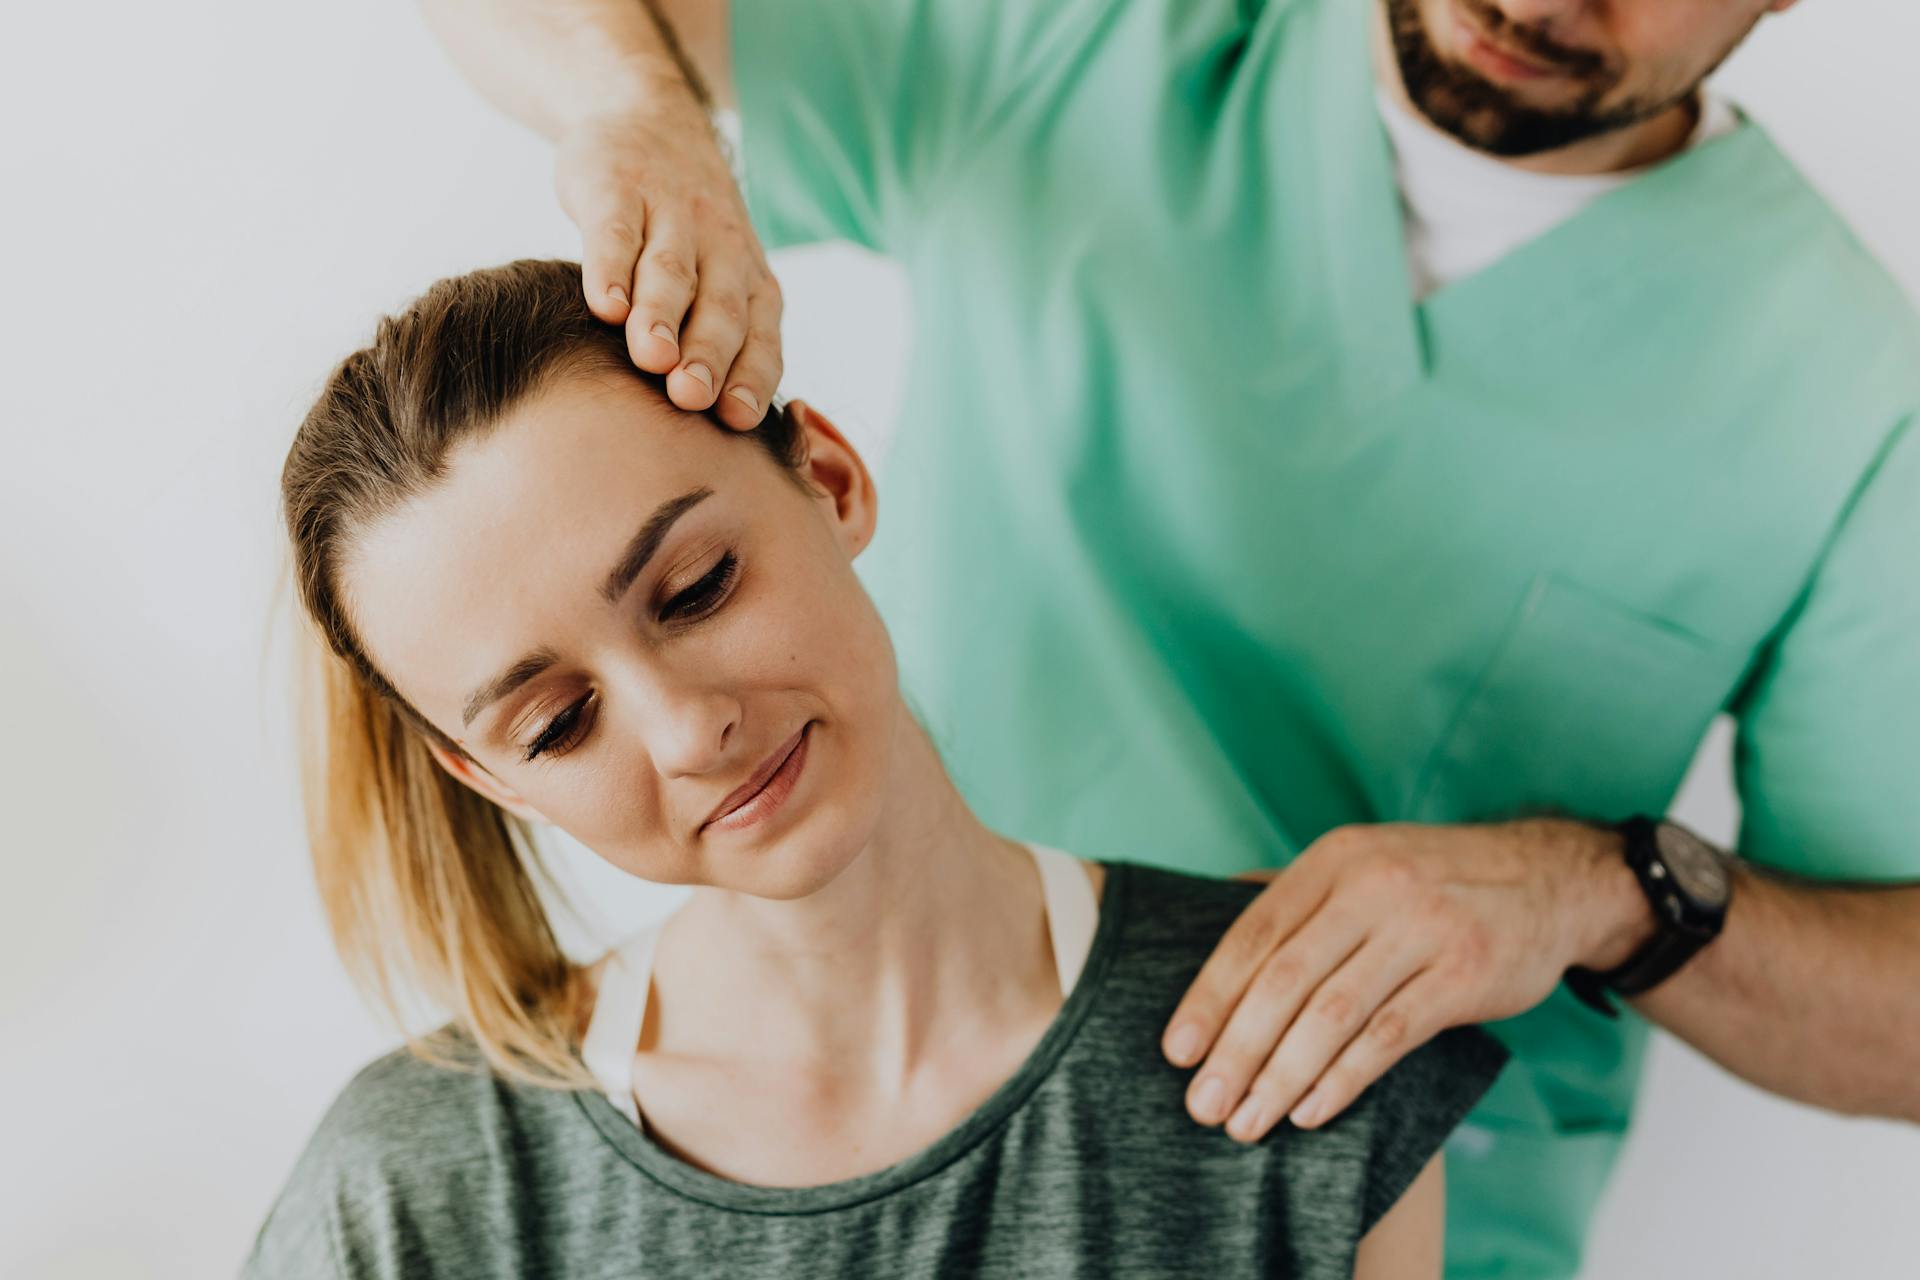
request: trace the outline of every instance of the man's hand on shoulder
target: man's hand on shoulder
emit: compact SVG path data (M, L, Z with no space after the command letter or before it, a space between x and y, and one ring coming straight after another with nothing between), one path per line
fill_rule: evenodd
M1546 999L1571 965L1609 968L1633 952L1653 924L1612 832L1569 821L1537 820L1485 826L1374 825L1335 829L1308 848L1242 913L1200 972L1170 1021L1163 1048L1175 1066L1199 1066L1187 1094L1188 1109L1201 1124L1222 1124L1236 1140L1257 1141L1285 1117L1308 1129L1330 1121L1399 1060L1447 1027L1514 1016Z

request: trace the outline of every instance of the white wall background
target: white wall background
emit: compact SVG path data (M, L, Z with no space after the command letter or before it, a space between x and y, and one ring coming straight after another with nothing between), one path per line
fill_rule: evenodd
M410 6L362 0L315 6L201 0L152 5L16 5L0 34L0 252L7 295L0 321L0 801L0 1277L208 1277L231 1273L309 1128L348 1072L392 1040L359 1006L330 957L303 861L283 678L265 626L279 557L274 481L290 430L330 362L363 338L373 318L439 275L518 255L573 253L575 240L550 200L545 146L484 110L447 67ZM1828 1117L1759 1095L1670 1044L1654 1060L1641 1124L1602 1217L1589 1274L1595 1277L1894 1277L1920 1270L1920 1131ZM1741 53L1723 81L1769 123L1909 285L1920 293L1920 85L1912 76L1920 13L1909 0L1809 0ZM900 282L883 266L838 249L787 255L789 390L816 398L877 449L894 414L901 357ZM1684 806L1711 831L1732 830L1722 750L1707 751ZM656 900L589 872L605 920L628 918Z

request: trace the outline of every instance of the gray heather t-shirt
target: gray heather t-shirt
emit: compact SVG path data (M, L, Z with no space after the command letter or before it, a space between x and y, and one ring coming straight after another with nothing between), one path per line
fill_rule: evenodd
M1139 1278L1257 1275L1305 1280L1349 1276L1357 1241L1394 1203L1497 1074L1505 1050L1479 1029L1451 1030L1409 1056L1335 1121L1311 1133L1284 1125L1250 1148L1191 1121L1182 1104L1189 1073L1168 1065L1158 1048L1161 1032L1190 979L1257 887L1109 863L1098 928L1081 978L1027 1061L975 1112L931 1146L893 1166L852 1180L794 1190L748 1186L704 1173L666 1153L600 1095L523 1087L393 1054L362 1070L326 1115L259 1234L245 1277L443 1277L455 1280L646 1277L778 1277L801 1280L873 1276Z

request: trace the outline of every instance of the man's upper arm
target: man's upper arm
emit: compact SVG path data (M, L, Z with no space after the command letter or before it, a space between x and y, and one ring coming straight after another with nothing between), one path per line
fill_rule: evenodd
M1740 851L1758 863L1823 879L1900 880L1920 879L1920 424L1910 417L1894 431L1844 514L1796 612L1733 710L1739 724L1735 771L1743 808Z
M1069 75L1119 0L728 0L726 21L732 91L741 119L744 185L757 230L769 247L840 237L883 250L901 248L919 212L939 198L942 178L996 125L1011 98L1047 78ZM710 0L664 0L680 10L706 6Z

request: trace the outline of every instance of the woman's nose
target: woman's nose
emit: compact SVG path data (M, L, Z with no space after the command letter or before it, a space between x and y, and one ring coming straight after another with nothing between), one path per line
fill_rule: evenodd
M646 680L643 694L634 701L640 732L657 771L666 778L711 774L728 763L734 747L733 739L742 715L739 702L725 691L655 677Z

